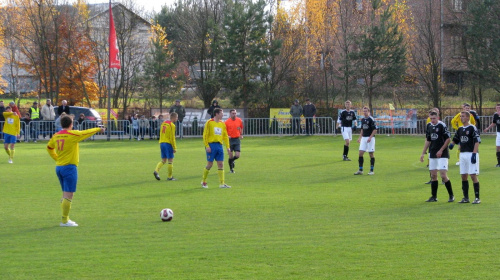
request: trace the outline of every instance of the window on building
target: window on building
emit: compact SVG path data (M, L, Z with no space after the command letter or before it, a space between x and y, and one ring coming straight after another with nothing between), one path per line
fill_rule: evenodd
M456 57L463 57L465 54L464 46L463 44L462 37L460 36L451 36L451 51L453 56Z
M463 9L463 0L451 0L452 2L452 6L453 10L458 11L462 11Z

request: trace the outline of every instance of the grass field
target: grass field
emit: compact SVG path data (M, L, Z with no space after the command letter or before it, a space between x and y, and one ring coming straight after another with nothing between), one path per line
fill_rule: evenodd
M2 152L0 158L0 279L500 279L500 187L500 168L496 168L494 137L484 137L481 146L481 205L447 203L447 194L443 184L438 188L438 203L424 203L431 193L425 164L419 162L424 137L395 137L377 136L375 176L352 176L357 169L357 143L353 144L350 154L352 162L341 162L342 137L243 138L241 159L236 161L236 174L226 173L226 181L232 189L219 189L215 167L208 178L209 189L201 189L200 184L205 158L201 139L179 140L174 167L175 182L166 181L166 168L161 170L162 181L155 181L152 172L159 159L159 145L154 141L99 141L81 143L80 150L79 183L70 218L81 225L76 228L59 228L61 191L54 171L54 163L45 150L45 143L17 144L14 164L7 164L7 155ZM449 174L458 201L462 196L459 172L453 154ZM160 222L159 211L167 207L173 209L175 216L172 222Z

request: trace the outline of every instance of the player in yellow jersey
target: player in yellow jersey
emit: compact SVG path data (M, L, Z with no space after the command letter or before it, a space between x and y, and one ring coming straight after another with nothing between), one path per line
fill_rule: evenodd
M61 125L63 129L52 136L48 143L47 148L48 153L56 162L56 173L60 182L63 193L63 196L61 201L62 219L60 226L67 227L74 227L79 225L68 218L73 197L76 190L78 176L77 169L79 161L79 142L84 140L99 132L104 132L105 128L94 128L81 131L77 130L72 130L73 126L73 119L67 115L61 118Z
M207 164L204 170L201 184L203 188L208 188L206 181L214 160L217 160L218 173L220 185L220 188L231 188L224 182L224 151L222 145L224 143L229 154L231 152L228 135L225 123L222 122L223 112L219 107L214 110L214 117L205 123L203 135L203 139L206 150L207 160Z
M461 120L461 113L460 111L451 121L451 125L454 129L456 132L461 126L462 128L463 124ZM457 166L459 165L460 153L460 147L458 143L458 148L456 151L457 160L456 164ZM462 106L463 110L461 111L465 111L470 112L470 106L468 103L464 103ZM469 124L476 126L476 121L473 115L471 113L470 115L470 119Z
M167 180L172 181L177 180L172 176L173 170L173 166L174 152L175 154L177 149L176 144L175 134L176 128L175 124L178 118L178 113L172 112L174 113L170 113L170 119L165 121L161 124L160 131L160 138L159 140L162 160L158 163L154 171L154 175L157 180L160 180L159 172L168 159L168 175Z
M13 112L11 106L6 106L3 115L5 121L3 129L4 139L4 148L9 157L8 162L13 163L14 154L15 150L15 144L17 140L20 136L20 122L19 115L15 112ZM9 147L10 144L10 149Z

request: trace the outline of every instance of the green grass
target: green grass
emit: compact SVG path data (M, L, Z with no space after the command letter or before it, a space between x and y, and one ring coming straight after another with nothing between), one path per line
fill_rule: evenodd
M375 176L352 176L357 169L356 152L359 144L353 143L350 154L353 162L340 161L343 146L341 137L245 138L242 145L242 158L236 161L236 174L226 173L226 181L232 189L219 189L216 169L209 174L209 189L201 189L200 182L205 159L201 138L179 140L174 167L175 182L166 182L166 168L161 170L162 181L155 181L152 172L159 159L159 145L154 141L82 142L80 150L79 182L70 217L81 225L76 228L59 228L61 191L54 171L54 163L45 150L45 143L17 144L15 164L9 165L4 152L0 156L0 279L500 279L500 227L498 216L500 206L499 169L495 168L494 137L484 137L481 146L481 181L482 205L447 203L447 194L443 184L439 187L437 203L424 203L431 194L425 164L418 161L423 144L423 137L395 137L377 136ZM462 198L460 179L453 152L449 174L457 199ZM160 222L159 210L169 207L176 213L172 222Z

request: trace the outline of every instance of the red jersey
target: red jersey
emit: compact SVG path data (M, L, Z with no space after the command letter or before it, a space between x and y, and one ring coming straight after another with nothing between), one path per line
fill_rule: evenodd
M241 131L243 131L243 123L241 119L237 117L233 120L230 118L225 121L226 129L227 127L228 136L231 138L239 138L241 134ZM239 127L240 129L240 130L238 129Z

